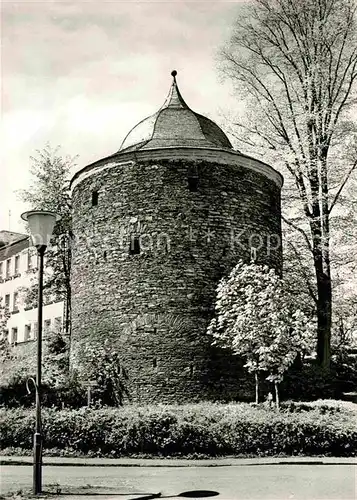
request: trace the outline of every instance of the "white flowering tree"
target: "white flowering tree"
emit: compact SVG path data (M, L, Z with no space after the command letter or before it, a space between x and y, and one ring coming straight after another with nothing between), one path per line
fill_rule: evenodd
M213 338L213 344L225 348L231 349L234 354L242 356L246 361L245 367L255 375L256 389L256 402L258 404L259 372L269 372L268 379L274 383L276 395L276 403L279 407L278 384L282 381L284 373L293 362L299 352L311 351L314 339L314 328L307 316L294 305L293 299L285 289L283 280L272 269L252 263L246 264L240 261L231 272L227 279L222 279L218 286L215 310L216 314L209 325L208 332Z

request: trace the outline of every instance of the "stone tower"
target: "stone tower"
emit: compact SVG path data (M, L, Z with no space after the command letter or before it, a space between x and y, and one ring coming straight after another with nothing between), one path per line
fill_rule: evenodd
M276 268L281 268L281 226L280 209L281 175L268 165L234 150L227 136L214 122L190 109L180 93L173 70L173 80L168 97L158 112L142 121L129 132L117 153L92 163L76 173L72 179L74 247L73 255L72 302L72 327L73 349L82 343L107 339L118 347L128 378L128 388L133 402L178 402L208 399L229 399L237 395L237 382L233 360L211 347L205 331L213 311L216 287L221 277L228 274L240 258L248 261L253 257Z

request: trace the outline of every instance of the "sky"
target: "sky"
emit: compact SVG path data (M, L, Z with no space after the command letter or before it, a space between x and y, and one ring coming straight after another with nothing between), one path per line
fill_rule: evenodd
M0 229L24 232L24 227L19 215L30 207L19 201L17 191L26 187L30 181L30 157L49 143L54 147L60 144L63 155L78 156L77 169L117 151L129 130L142 119L158 110L163 103L171 85L171 71L176 68L179 87L188 106L222 125L222 113L239 104L233 96L229 84L222 83L217 70L217 51L229 38L234 18L239 14L240 1L141 1L47 1L1 1L1 154L0 177Z

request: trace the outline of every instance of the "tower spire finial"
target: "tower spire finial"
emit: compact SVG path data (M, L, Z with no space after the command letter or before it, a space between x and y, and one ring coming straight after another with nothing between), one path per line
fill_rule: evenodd
M174 80L177 74L177 71L175 70L174 69L171 73L171 74L174 78Z

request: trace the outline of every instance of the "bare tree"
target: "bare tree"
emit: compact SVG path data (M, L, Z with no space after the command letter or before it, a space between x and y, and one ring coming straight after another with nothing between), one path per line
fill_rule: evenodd
M353 148L357 136L355 124L351 120L351 106L356 103L357 51L356 6L352 0L253 0L241 14L235 24L231 41L221 52L221 70L234 84L238 93L245 98L245 120L235 122L235 135L239 142L249 147L262 148L262 153L276 164L283 164L287 179L292 179L300 201L303 217L287 218L286 222L301 234L313 259L316 293L317 329L317 357L321 366L328 367L330 362L332 299L330 236L330 224L332 213L340 199L343 191L357 165L356 155L351 157L342 170L335 171L334 156L346 148Z

